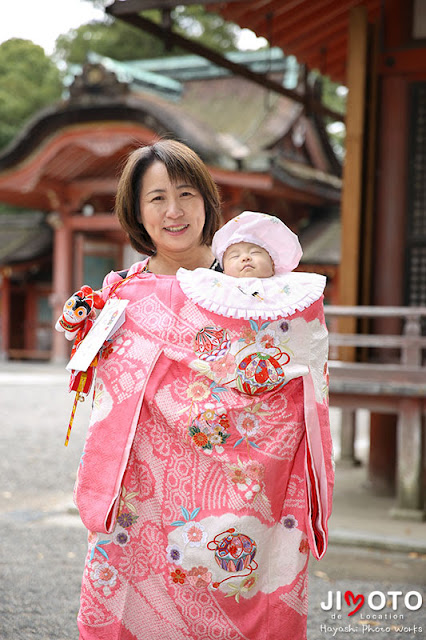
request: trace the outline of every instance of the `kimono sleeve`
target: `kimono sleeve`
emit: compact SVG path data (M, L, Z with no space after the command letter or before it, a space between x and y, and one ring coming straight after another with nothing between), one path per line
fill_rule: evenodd
M321 559L326 551L328 539L328 521L332 507L332 496L334 481L334 470L329 415L328 388L328 333L325 323L323 307L323 301L321 300L311 306L310 314L315 314L309 322L310 330L310 347L309 372L304 378L304 400L307 441L305 464L305 470L307 497L308 523L308 537L311 550L316 559Z

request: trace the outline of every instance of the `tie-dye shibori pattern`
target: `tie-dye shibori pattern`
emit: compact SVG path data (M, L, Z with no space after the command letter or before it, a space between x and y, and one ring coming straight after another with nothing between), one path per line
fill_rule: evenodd
M324 554L327 542L327 520L330 513L333 477L328 416L326 366L327 344L321 299L288 317L254 322L223 317L201 308L184 295L175 277L157 276L141 271L141 262L129 272L136 275L109 294L129 299L125 323L102 350L95 387L93 412L74 494L83 521L90 531L79 617L80 637L85 640L301 640L306 637L307 595L307 563L310 549L317 558ZM119 276L109 275L105 284L119 283Z

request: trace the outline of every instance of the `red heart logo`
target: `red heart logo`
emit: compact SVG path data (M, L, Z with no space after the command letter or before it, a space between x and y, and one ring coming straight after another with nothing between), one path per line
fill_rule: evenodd
M356 596L350 591L346 591L344 595L345 600L347 605L349 606L353 603L355 606L358 602L358 604L354 610L349 613L348 612L348 616L351 616L355 614L363 605L365 601L364 597L361 593Z

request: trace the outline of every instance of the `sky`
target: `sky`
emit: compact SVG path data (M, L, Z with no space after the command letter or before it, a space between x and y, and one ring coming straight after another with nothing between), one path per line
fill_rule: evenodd
M104 16L103 10L96 9L89 3L82 0L0 0L0 43L14 37L30 40L43 47L48 55L53 53L56 38L70 29L75 28L94 19Z
M90 3L83 0L0 0L0 43L14 37L30 40L36 44L41 45L49 56L53 53L56 38L71 29L103 16L105 12L101 9L95 9ZM243 30L243 37L240 41L241 48L256 48L262 44L263 39L256 40L255 35L247 30Z

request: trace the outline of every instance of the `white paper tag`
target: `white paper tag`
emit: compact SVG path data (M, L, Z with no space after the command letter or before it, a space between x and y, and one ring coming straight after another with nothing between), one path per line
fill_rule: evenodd
M66 370L86 371L94 358L110 335L118 329L125 322L125 309L129 300L114 298L109 298L89 332L81 342L75 353L66 366Z

